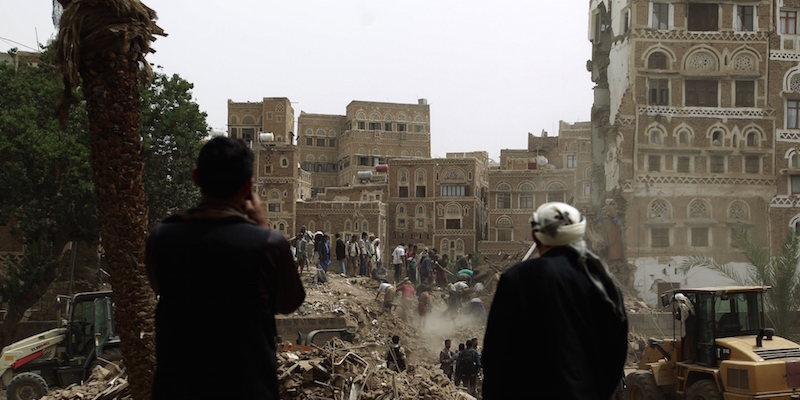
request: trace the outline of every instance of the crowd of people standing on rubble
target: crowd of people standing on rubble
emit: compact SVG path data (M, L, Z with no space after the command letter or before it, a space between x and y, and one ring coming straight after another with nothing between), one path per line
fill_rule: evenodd
M383 293L385 309L394 313L396 293L400 292L402 316L410 321L415 295L420 327L424 326L430 306L431 284L448 290L448 313L458 316L466 288L480 292L479 282L470 288L473 276L469 254L455 262L457 282L442 278L440 268L448 262L433 249L399 246L392 251L394 282L389 284L387 269L381 265L380 241L364 232L345 243L337 233L335 246L324 232L308 233L304 227L291 243L271 229L259 196L252 196L254 154L243 141L218 136L204 145L190 174L203 195L197 206L166 218L149 233L145 248L145 268L151 289L159 296L155 314L156 362L152 386L152 399L191 398L279 398L274 339L277 335L274 313L290 314L299 308L307 296L300 275L311 262L318 264L317 279L325 279L334 256L344 276L371 276L382 281L376 299ZM503 272L498 279L480 353L475 339L469 339L453 353L449 339L440 354L441 368L459 384L463 383L475 395L478 377L482 376L482 399L531 398L609 399L624 383L622 379L628 349L628 321L622 294L605 262L588 248L584 238L587 220L572 204L551 202L540 205L530 218L531 238L540 257L523 260ZM237 369L225 372L207 385L184 385L201 371L205 355L197 352L198 340L190 340L195 322L205 315L215 315L222 319L208 328L211 336L229 344ZM558 330L558 340L553 340L553 329L526 330L528 342L548 344L537 349L537 357L550 363L531 374L529 359L509 349L519 338L520 320L533 316ZM386 355L387 367L399 371L406 369L406 356L396 334ZM469 301L471 312L486 314L479 297ZM211 298L195 295L215 286L218 295Z

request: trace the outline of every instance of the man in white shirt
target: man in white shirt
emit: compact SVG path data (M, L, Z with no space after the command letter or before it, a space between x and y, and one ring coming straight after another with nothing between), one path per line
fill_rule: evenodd
M394 250L392 254L392 261L394 268L394 274L395 282L399 282L402 277L402 273L405 262L406 255L403 243L400 243Z

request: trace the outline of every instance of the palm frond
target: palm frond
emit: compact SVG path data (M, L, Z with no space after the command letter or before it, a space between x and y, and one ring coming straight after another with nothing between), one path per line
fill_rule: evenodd
M681 271L685 274L694 268L701 267L709 269L718 273L734 281L737 285L741 285L743 286L748 284L748 278L744 277L741 272L726 264L722 264L710 257L702 255L692 255L683 260L680 266Z
M166 36L166 33L154 22L157 18L155 11L144 5L138 0L59 0L64 9L59 22L59 32L53 54L54 64L60 66L65 86L65 93L60 105L60 114L64 115L64 110L74 103L71 90L80 84L80 67L83 59L93 54L105 54L119 51L126 52L132 49L138 52L141 63L143 79L149 79L153 72L143 56L149 52L154 52L149 45L155 39L155 35Z

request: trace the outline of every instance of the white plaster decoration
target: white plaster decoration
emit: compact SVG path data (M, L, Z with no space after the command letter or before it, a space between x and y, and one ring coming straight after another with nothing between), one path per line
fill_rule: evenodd
M668 206L664 200L655 200L650 207L650 218L653 219L659 218L662 219L668 218Z
M733 64L734 70L739 71L751 71L755 70L755 62L752 56L743 54L738 56L734 60Z
M638 176L636 180L638 184L654 185L667 184L674 184L713 185L735 185L758 186L773 186L777 183L775 179L765 178L745 178L723 177L704 177L682 176L647 176Z
M694 200L689 207L689 216L693 218L705 218L709 216L709 211L704 201L698 200Z
M800 53L795 52L791 51L792 52L786 51L779 51L770 51L770 60L777 61L786 61L795 62L800 61Z
M683 108L664 106L640 106L638 110L640 114L650 116L666 116L668 121L673 117L713 117L725 119L756 119L774 116L775 112L773 109L751 108L727 108L705 107L681 107Z
M776 195L771 199L770 204L770 208L800 208L800 196L794 195Z
M686 69L690 70L709 71L714 71L717 69L716 64L714 57L707 53L703 52L699 52L692 55L687 61Z
M800 93L800 74L793 74L790 79L789 82L789 89L790 91Z
M744 220L748 219L747 216L747 210L745 206L740 202L736 202L731 205L729 211L729 218L737 220Z
M761 41L768 40L769 36L769 32L765 31L745 32L724 31L704 32L695 31L673 30L663 31L644 28L637 28L632 30L632 36L639 38L661 40L700 41L701 42L715 41L744 42Z
M776 130L777 136L777 141L794 142L800 142L800 131L794 130Z

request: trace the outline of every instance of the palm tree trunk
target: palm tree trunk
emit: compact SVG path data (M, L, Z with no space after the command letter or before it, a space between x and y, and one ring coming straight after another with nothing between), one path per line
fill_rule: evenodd
M80 69L90 122L92 162L99 211L102 242L109 268L116 306L116 320L121 339L121 348L133 397L138 400L150 399L152 381L155 365L154 324L154 295L149 287L144 269L144 250L146 237L147 215L144 195L142 141L139 133L140 111L138 83L140 49L132 47L122 50L84 54Z

